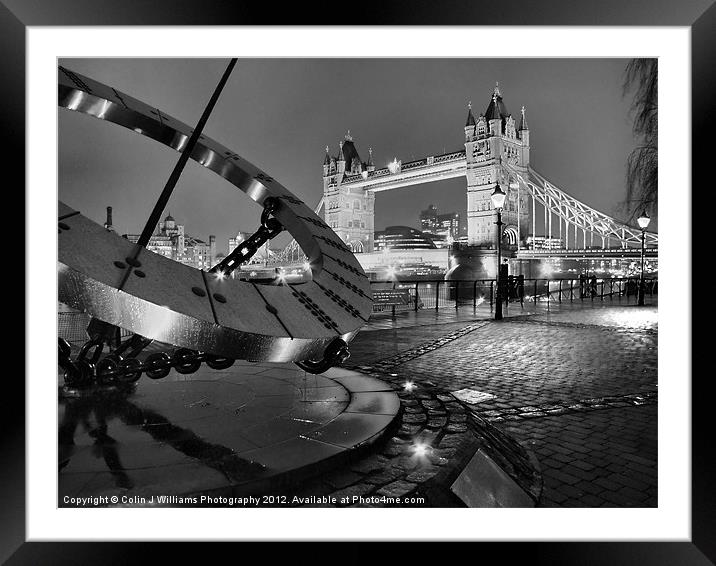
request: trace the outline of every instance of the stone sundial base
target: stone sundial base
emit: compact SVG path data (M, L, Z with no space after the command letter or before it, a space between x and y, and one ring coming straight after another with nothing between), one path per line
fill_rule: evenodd
M130 388L103 388L74 395L71 390L60 388L59 405L59 506L74 506L69 498L106 496L108 506L116 496L118 505L158 505L157 496L184 496L202 493L228 495L272 493L345 460L351 451L376 441L397 416L401 404L391 385L346 369L334 368L322 375L310 375L291 364L237 362L227 370L213 370L205 366L192 375L171 374L158 382L143 377Z

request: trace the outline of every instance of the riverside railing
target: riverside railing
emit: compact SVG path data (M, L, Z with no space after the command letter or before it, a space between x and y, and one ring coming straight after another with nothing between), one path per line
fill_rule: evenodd
M484 304L493 307L497 297L497 284L495 279L452 281L437 279L416 281L370 281L374 297L373 314L384 313L394 314L401 311L436 310L471 306L475 309ZM638 301L639 277L605 278L533 279L510 275L503 288L502 296L506 303L536 303L618 300L626 303ZM91 317L85 313L60 311L58 315L58 335L73 344L83 344L88 338L86 329ZM644 278L645 296L652 296L658 293L658 278ZM121 337L130 336L131 332L121 329Z
M437 279L416 281L371 281L371 289L374 293L373 313L387 312L393 314L400 311L430 309L457 308L470 305L476 308L484 304L493 307L497 297L497 281L493 279L450 281ZM571 278L567 279L525 278L518 276L509 276L508 280L504 282L501 295L504 301L510 303L526 303L577 301L602 301L606 299L638 302L639 277L615 278ZM658 278L644 278L645 295L652 296L658 293Z

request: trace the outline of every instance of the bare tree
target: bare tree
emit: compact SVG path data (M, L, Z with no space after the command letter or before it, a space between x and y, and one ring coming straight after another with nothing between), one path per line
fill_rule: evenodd
M625 96L633 91L633 98L631 109L634 119L633 130L639 145L632 150L627 161L627 189L625 207L631 219L645 210L652 215L657 215L658 163L658 59L631 59L625 68L623 91Z

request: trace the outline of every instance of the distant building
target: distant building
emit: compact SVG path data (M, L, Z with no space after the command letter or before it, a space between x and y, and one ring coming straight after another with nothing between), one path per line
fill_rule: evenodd
M164 220L159 223L147 246L147 250L157 253L175 261L180 262L195 268L207 271L216 263L216 239L215 235L210 235L208 243L198 238L185 234L184 225L178 224L170 213ZM140 234L124 234L123 237L134 243L139 240ZM111 226L111 211L108 211L108 222Z
M428 249L436 249L437 247L430 236L416 229L405 226L389 226L384 230L374 232L374 245L376 251L391 250Z
M437 233L438 227L439 227L437 207L431 203L426 210L421 211L419 218L421 229L424 233L428 233L433 234Z
M443 214L439 214L436 206L432 204L425 210L421 211L419 218L420 223L423 233L429 235L437 247L447 247L460 238L461 234L460 217L459 213L453 212Z
M554 238L534 236L527 237L527 243L528 249L541 250L555 250L564 248L564 244L561 238Z
M112 222L112 208L113 207L110 206L106 207L106 221L104 225L104 228L109 231L113 231L114 233L114 230Z
M371 147L368 149L368 161L364 163L359 155L352 136L349 131L339 145L338 154L332 157L327 146L323 164L324 203L325 201L324 220L353 253L373 252L375 192L343 186L343 182L367 177L375 168Z

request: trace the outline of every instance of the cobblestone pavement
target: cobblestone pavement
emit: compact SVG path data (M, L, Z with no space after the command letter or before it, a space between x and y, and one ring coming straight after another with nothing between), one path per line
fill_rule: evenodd
M449 489L474 454L480 449L487 454L505 470L522 489L534 505L539 499L542 488L541 477L535 471L533 461L524 447L466 408L451 395L439 393L437 388L428 385L399 393L403 414L398 426L386 440L371 448L370 452L356 457L345 465L309 480L290 493L299 500L296 506L381 507L409 506L426 507L457 507L465 505ZM392 384L401 389L401 384L394 379ZM401 504L396 504L396 498L402 498Z
M425 324L361 332L351 345L351 365L358 370L392 379L397 384L410 380L447 400L453 394L466 402L457 405L465 408L467 417L473 414L483 418L522 443L536 455L545 481L540 506L626 506L649 507L657 504L657 304L640 308L631 305L588 301L525 315L514 312L510 321L495 322L488 319L440 324L426 316L422 320ZM432 416L414 417L407 404L402 429L408 438L421 429L410 430Z
M410 498L404 505L450 507L465 505L448 489L477 450L487 453L537 505L552 507L652 507L657 505L657 302L650 296L651 306L637 307L628 301L604 300L509 305L503 322L494 322L489 306L402 313L373 318L350 345L351 356L346 366L392 384L402 401L399 417L384 439L356 451L350 460L298 485L284 486L302 500L292 505L321 506L384 506L383 498ZM542 474L535 474L535 458Z
M568 414L511 422L504 427L505 431L526 444L536 455L542 469L544 488L541 505L563 507L657 507L657 440L656 433L657 405L605 409L584 414Z

